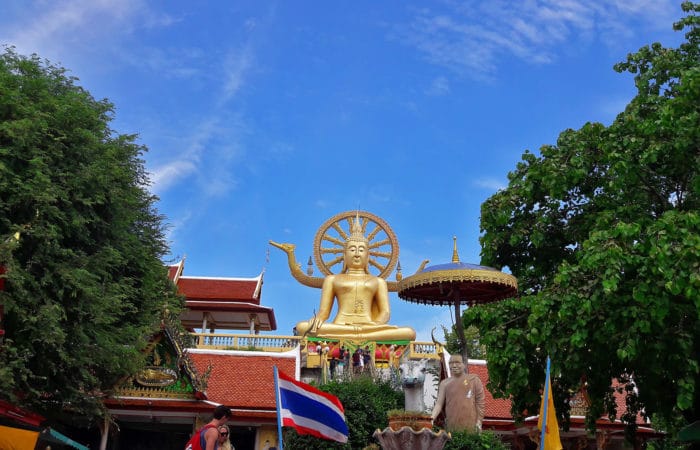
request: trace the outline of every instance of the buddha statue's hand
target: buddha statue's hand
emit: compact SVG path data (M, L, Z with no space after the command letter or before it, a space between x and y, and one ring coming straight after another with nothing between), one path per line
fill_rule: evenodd
M309 321L310 325L309 332L312 334L316 334L318 330L321 326L323 324L323 320L319 319L317 316L313 316Z

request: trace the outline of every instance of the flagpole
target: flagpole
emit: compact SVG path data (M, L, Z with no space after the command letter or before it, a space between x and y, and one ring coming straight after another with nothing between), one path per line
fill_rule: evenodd
M276 403L277 420L278 436L278 449L283 450L282 425L281 409L280 407L281 403L280 398L280 393L278 383L278 369L276 365L274 365L274 383Z
M546 370L546 376L544 389L543 408L543 416L541 419L542 426L540 440L540 444L539 449L544 450L545 438L545 434L547 426L547 419L549 398L550 374L550 359L548 355L547 359Z

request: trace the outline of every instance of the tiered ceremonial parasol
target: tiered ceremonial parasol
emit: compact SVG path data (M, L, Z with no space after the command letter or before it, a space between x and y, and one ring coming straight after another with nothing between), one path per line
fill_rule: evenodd
M417 273L402 280L398 284L398 294L400 298L410 302L433 305L449 305L454 307L457 332L462 352L466 358L466 342L464 328L461 319L461 305L473 306L492 302L515 296L517 289L517 279L513 276L490 267L460 262L457 250L456 236L454 239L452 263L430 266L420 269Z

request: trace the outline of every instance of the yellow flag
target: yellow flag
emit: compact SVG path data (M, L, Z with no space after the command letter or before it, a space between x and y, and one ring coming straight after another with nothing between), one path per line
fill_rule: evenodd
M0 448L10 450L33 450L35 447L38 439L39 433L38 431L27 430L8 426L0 425Z
M551 383L548 375L546 378L547 400L547 410L545 413L545 396L543 392L538 422L538 430L542 431L543 417L545 421L545 431L540 435L544 438L540 445L540 450L562 450L562 446L559 433L559 429L555 411L552 393Z

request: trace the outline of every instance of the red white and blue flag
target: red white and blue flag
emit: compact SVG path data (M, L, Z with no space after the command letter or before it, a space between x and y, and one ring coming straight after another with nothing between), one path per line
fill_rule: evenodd
M338 398L330 394L321 391L305 383L297 381L291 377L279 371L275 368L275 376L277 395L278 425L293 427L300 434L306 434L343 443L348 441L348 430L344 414L344 409Z

